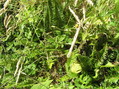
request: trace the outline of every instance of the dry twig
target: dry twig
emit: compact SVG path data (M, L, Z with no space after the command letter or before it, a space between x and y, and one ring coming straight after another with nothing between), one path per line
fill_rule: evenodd
M79 25L77 29L76 27L76 32L73 39L71 46L67 55L67 58L70 58L72 51L77 39L79 32L81 28L81 22L79 18L71 8L69 7L70 12L72 13Z
M91 1L93 0L86 0L89 5L93 6L95 4Z
M21 58L20 58L17 63L16 68L14 75L14 77L15 77L18 71L20 63L21 63Z
M12 0L6 0L6 2L4 4L2 9L0 9L0 17L6 10L6 8L11 1Z
M4 9L6 9L6 8L11 1L12 0L7 0L4 4Z
M77 6L78 0L75 0L74 5L75 6Z
M6 13L4 20L4 25L7 30L9 24L11 20L11 16L13 15L7 15Z
M21 72L23 63L22 63L18 72L16 81L16 85L17 85Z

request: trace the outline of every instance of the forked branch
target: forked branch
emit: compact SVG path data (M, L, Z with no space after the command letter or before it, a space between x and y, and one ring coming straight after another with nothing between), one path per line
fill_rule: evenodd
M78 28L76 28L76 32L73 39L71 46L67 55L67 58L70 58L72 51L77 39L79 32L81 28L81 22L79 18L71 8L69 7L70 12L72 13L78 23Z

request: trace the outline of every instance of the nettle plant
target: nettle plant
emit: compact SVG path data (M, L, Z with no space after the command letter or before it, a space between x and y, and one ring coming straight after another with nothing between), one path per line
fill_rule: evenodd
M118 31L117 29L119 28L114 28L112 27L118 25L116 24L118 23L113 20L119 15L114 15L115 11L115 7L111 8L108 6L107 5L111 3L112 3L112 1L108 1L102 0L101 2L99 1L95 2L94 7L86 8L86 14L87 18L86 20L83 28L79 35L79 44L78 51L76 47L74 53L72 53L72 57L68 60L67 65L67 70L69 69L68 73L69 76L73 76L74 80L74 84L76 84L76 86L80 88L82 85L83 89L86 85L88 89L93 87L89 85L94 85L94 86L98 85L101 87L109 87L113 84L115 84L112 88L116 87L115 85L118 85L118 81L119 79L116 77L115 76L114 78L115 74L113 75L114 72L110 71L111 69L115 70L116 76L118 76L118 71L114 68L118 69L118 50L119 50L116 46L118 45L118 42L113 40L117 40ZM113 76L114 81L110 80L113 78L111 77ZM72 66L69 65L73 65L73 72L72 70ZM76 74L74 74L70 73L72 72ZM90 27L85 27L85 26L89 26ZM115 16L114 19L113 16ZM115 3L114 1L113 3ZM87 21L87 25L86 23ZM112 74L112 76L110 75ZM105 3L107 4L104 4ZM76 62L73 62L74 61Z

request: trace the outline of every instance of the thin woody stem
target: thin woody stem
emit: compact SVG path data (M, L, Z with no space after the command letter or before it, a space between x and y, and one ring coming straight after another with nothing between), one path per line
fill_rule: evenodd
M76 32L73 39L71 46L67 55L67 58L70 58L72 51L77 39L79 32L81 28L80 25L77 29L76 27Z

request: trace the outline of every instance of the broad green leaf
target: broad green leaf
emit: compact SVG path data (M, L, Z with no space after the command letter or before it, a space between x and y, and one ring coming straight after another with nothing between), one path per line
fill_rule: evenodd
M82 70L81 65L78 63L72 63L70 67L70 71L74 73L80 73Z
M59 81L63 81L61 82L67 81L71 78L70 77L66 75L65 75L61 77Z
M115 67L117 65L115 65L110 62L109 61L106 65L100 66L103 67Z
M50 85L50 82L51 84L52 80L47 80L44 82L42 82L38 84L33 85L31 88L32 89L48 89Z
M119 38L119 33L117 33L115 37L116 39Z

